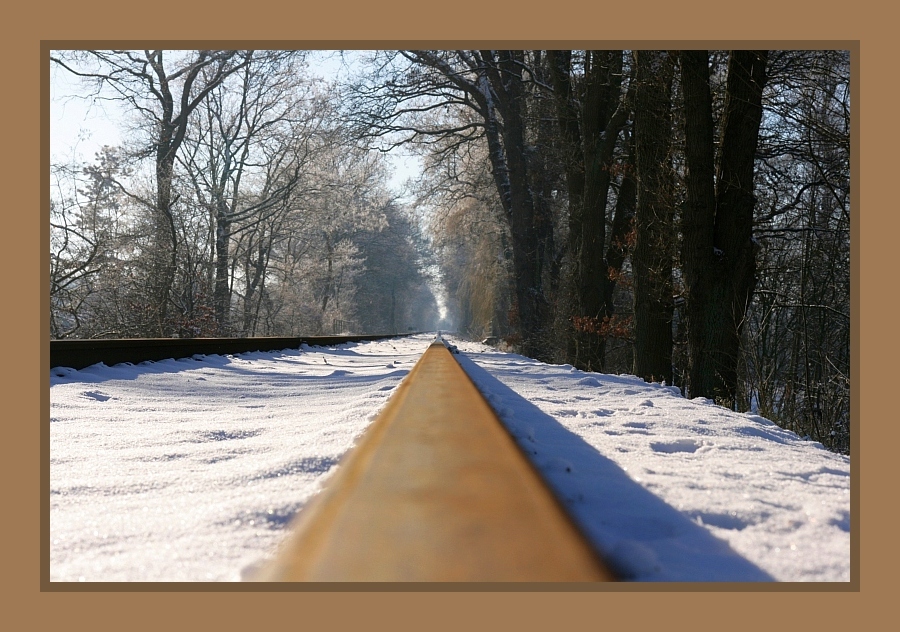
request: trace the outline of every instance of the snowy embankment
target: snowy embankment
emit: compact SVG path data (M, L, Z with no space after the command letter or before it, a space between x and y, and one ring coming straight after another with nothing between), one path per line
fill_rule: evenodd
M461 352L461 364L597 546L634 579L672 581L850 581L850 461L759 416L732 412L703 399L685 400L676 388L646 383L635 377L581 372L567 365L548 365L525 357L502 353L480 344L455 341Z
M277 547L293 514L314 494L432 340L429 335L403 339L274 353L258 353L74 370L51 369L51 550L51 581L233 581ZM849 458L831 453L759 417L734 413L701 400L689 401L667 388L628 377L586 373L564 366L549 365L473 343L452 340L463 353L456 356L594 542L633 580L716 581L722 580L849 581Z

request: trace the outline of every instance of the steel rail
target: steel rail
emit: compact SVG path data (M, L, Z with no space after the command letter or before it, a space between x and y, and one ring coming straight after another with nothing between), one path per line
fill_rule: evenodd
M196 354L232 354L259 351L276 351L286 349L298 349L301 345L320 346L394 338L412 335L416 332L399 334L286 337L214 338L173 339L167 338L72 340L50 340L50 367L65 367L80 369L102 362L108 365L127 362L133 363L190 357Z
M419 582L561 581L578 582L611 581L617 579L587 541L446 346L437 341L429 347L354 449L347 455L325 487L295 518L288 538L275 557L258 571L251 581L359 582L364 581Z

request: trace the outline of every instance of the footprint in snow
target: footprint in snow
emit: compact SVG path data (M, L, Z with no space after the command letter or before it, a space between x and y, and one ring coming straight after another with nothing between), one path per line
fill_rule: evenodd
M99 391L86 391L81 394L81 396L86 398L93 399L97 401L107 401L113 398Z
M704 442L700 442L690 439L681 439L670 442L654 442L649 445L654 452L670 454L675 453L694 453L699 449L704 446Z

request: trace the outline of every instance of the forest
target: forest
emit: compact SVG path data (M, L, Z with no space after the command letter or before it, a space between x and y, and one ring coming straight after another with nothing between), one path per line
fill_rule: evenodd
M414 50L331 51L346 72L329 79L314 72L324 52L299 50L60 50L51 52L51 70L79 80L78 99L116 104L125 143L103 147L90 161L53 159L50 168L50 338L196 337L384 333L449 329L537 359L676 385L688 397L704 397L737 411L752 411L840 453L850 451L850 53L844 50ZM391 154L401 150L417 155L421 168L400 194L391 185Z

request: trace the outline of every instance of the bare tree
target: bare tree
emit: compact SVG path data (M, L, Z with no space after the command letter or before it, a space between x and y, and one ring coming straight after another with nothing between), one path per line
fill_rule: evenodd
M302 51L262 51L249 56L249 62L225 81L216 86L198 108L194 123L188 131L180 158L189 177L199 207L207 210L213 229L211 242L214 253L214 308L218 333L223 336L230 332L229 318L231 305L230 247L233 236L256 225L284 207L282 203L300 185L304 168L312 158L316 135L323 124L322 115L313 113L324 97L309 94L309 85L303 77L297 63L303 59ZM259 185L260 176L265 178L262 188L266 196L245 196L245 188Z
M53 62L85 80L93 88L92 97L119 101L132 110L148 128L149 140L143 151L154 158L155 196L147 205L153 216L156 252L148 279L155 310L155 329L158 336L168 335L167 315L171 289L175 279L177 264L178 231L173 209L174 199L172 189L176 157L187 132L190 116L216 86L248 63L251 56L249 51L222 51L200 50L187 53L158 50L131 51L127 50L92 50L88 51L58 51L50 56Z
M850 176L850 51L823 50L819 51L773 51L770 55L758 164L757 196L759 200L754 232L761 245L757 269L758 281L746 328L745 398L762 414L788 428L844 453L850 450Z
M105 147L97 154L97 164L81 169L73 165L53 165L51 170L54 186L51 194L50 221L51 230L50 269L51 336L55 338L78 336L84 325L85 304L92 299L97 290L95 278L100 275L114 245L115 234L114 225L120 202L120 194L114 182L121 165L115 149Z

